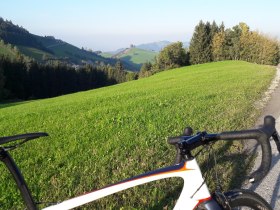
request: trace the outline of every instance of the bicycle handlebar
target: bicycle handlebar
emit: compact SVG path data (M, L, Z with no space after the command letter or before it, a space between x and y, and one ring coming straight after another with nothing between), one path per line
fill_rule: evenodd
M236 131L223 132L218 134L212 134L200 133L194 136L191 136L193 134L188 134L189 136L181 136L168 138L168 143L176 146L177 153L176 158L176 163L180 162L182 158L178 144L184 144L183 146L190 151L202 145L204 145L212 141L221 140L237 140L254 139L258 141L261 146L262 152L262 159L260 167L254 172L249 176L249 182L254 183L252 182L257 182L264 178L270 169L272 156L270 143L269 140L272 136L277 146L278 151L280 152L280 139L275 127L275 118L271 116L266 116L264 119L264 123L262 127L257 129Z
M36 139L36 138L48 136L48 134L43 132L40 132L36 133L31 133L16 135L14 136L0 137L0 145L3 144L18 140L24 140L22 139L29 140Z

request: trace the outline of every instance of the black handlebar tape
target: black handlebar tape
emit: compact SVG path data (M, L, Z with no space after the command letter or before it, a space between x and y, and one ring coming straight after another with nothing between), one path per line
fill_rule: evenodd
M274 140L277 147L279 154L280 152L280 139L279 135L277 131L275 131L275 132L272 136Z
M0 144L2 144L17 140L26 139L30 140L35 139L41 137L48 136L48 134L43 132L39 132L37 133L31 133L16 135L14 136L0 137Z
M260 143L262 151L262 159L261 164L258 169L249 176L249 182L257 182L261 180L266 176L270 169L272 156L271 153L271 146L269 140L270 136L268 136L264 133L262 133L257 140Z
M174 164L178 164L181 163L182 159L182 155L180 154L180 150L178 145L178 141L179 143L182 139L182 137L180 136L176 137L169 137L167 140L168 143L175 146L176 151L176 155L175 159Z
M219 139L226 140L238 140L253 139L257 140L260 145L261 145L262 153L262 159L260 167L254 172L249 176L249 182L257 182L264 178L269 171L270 169L272 156L271 158L271 148L270 144L269 139L272 134L270 132L272 129L264 127L259 129L253 130L236 131L230 132L224 132L219 135Z
M174 145L178 144L178 141L179 143L182 139L182 136L179 136L175 137L168 137L167 142L172 145Z
M257 141L260 143L262 151L262 161L260 166L256 171L251 174L250 182L255 182L259 181L265 177L269 171L270 169L272 156L271 147L269 140L272 135L276 132L275 125L275 118L269 115L264 117L264 124L262 128L258 129L263 133L258 137Z
M272 116L268 115L264 117L264 127L269 127L275 130L275 121L276 121L274 117Z
M182 155L180 154L180 150L178 145L175 145L176 149L176 153L175 164L177 164L181 163L182 159Z

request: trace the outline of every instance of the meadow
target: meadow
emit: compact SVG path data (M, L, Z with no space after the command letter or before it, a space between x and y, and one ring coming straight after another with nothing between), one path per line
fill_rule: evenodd
M247 129L252 127L260 111L254 106L254 102L260 99L275 74L275 67L253 64L241 61L225 61L220 62L189 66L162 72L150 77L108 87L67 95L49 99L20 102L15 104L11 103L0 106L0 136L21 134L27 132L47 132L51 136L29 142L11 153L23 173L36 201L61 201L147 171L170 165L174 162L175 149L166 143L167 137L181 134L185 126L192 126L195 131L221 132L227 130ZM159 209L172 207L182 186L181 180L170 179L142 186L117 194L85 206L81 209ZM231 143L219 142L216 146L220 171L222 172L223 186L225 190L240 185L250 165L250 158L240 153L243 147L239 142ZM21 199L13 181L2 164L0 168L1 172L0 179L0 209L22 209ZM205 161L203 155L199 161L204 167ZM209 186L213 189L213 182L208 182Z

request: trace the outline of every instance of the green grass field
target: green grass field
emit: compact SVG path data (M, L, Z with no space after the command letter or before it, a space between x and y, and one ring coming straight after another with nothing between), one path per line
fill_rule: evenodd
M102 53L101 56L103 56L105 58L109 58L111 57L119 59L122 61L124 61L127 63L131 64L136 69L139 71L143 63L149 62L153 63L155 58L158 53L137 48L129 48L122 55L121 53L114 56L113 54L107 53Z
M121 56L119 57L123 60L131 62L137 64L142 64L146 62L153 62L153 61L155 57L158 53L150 51L140 49L136 48L131 48L128 53L124 54Z
M53 202L76 196L92 190L147 171L170 165L174 161L175 150L165 142L168 136L179 135L186 125L192 126L196 130L206 130L210 132L251 128L259 112L253 105L256 100L260 99L275 73L275 68L242 62L232 61L227 61L180 68L163 72L147 78L108 87L49 99L13 104L6 104L0 108L0 136L40 131L49 133L50 137L33 141L12 152L12 154L22 171L36 200ZM164 207L171 207L178 195L182 182L178 180L171 179L142 186L111 196L84 207L88 209L160 209ZM245 174L248 162L244 155L238 154L242 147L238 144L220 142L216 147L219 155L218 161L224 184L225 189L238 185ZM5 169L1 166L0 184L0 209L23 209L18 192L14 189L15 185ZM199 162L204 165L203 155Z

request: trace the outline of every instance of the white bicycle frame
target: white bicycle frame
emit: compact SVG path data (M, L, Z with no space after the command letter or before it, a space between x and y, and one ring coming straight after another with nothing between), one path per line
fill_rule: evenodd
M211 196L202 176L199 166L196 160L192 159L193 160L184 161L179 164L149 172L120 182L103 188L80 196L67 200L55 205L43 209L46 210L58 210L71 209L85 204L123 190L157 180L173 177L179 177L183 178L184 182L183 188L180 196L176 203L174 209L177 210L181 209L188 210L192 210L201 203L208 200L211 200Z

